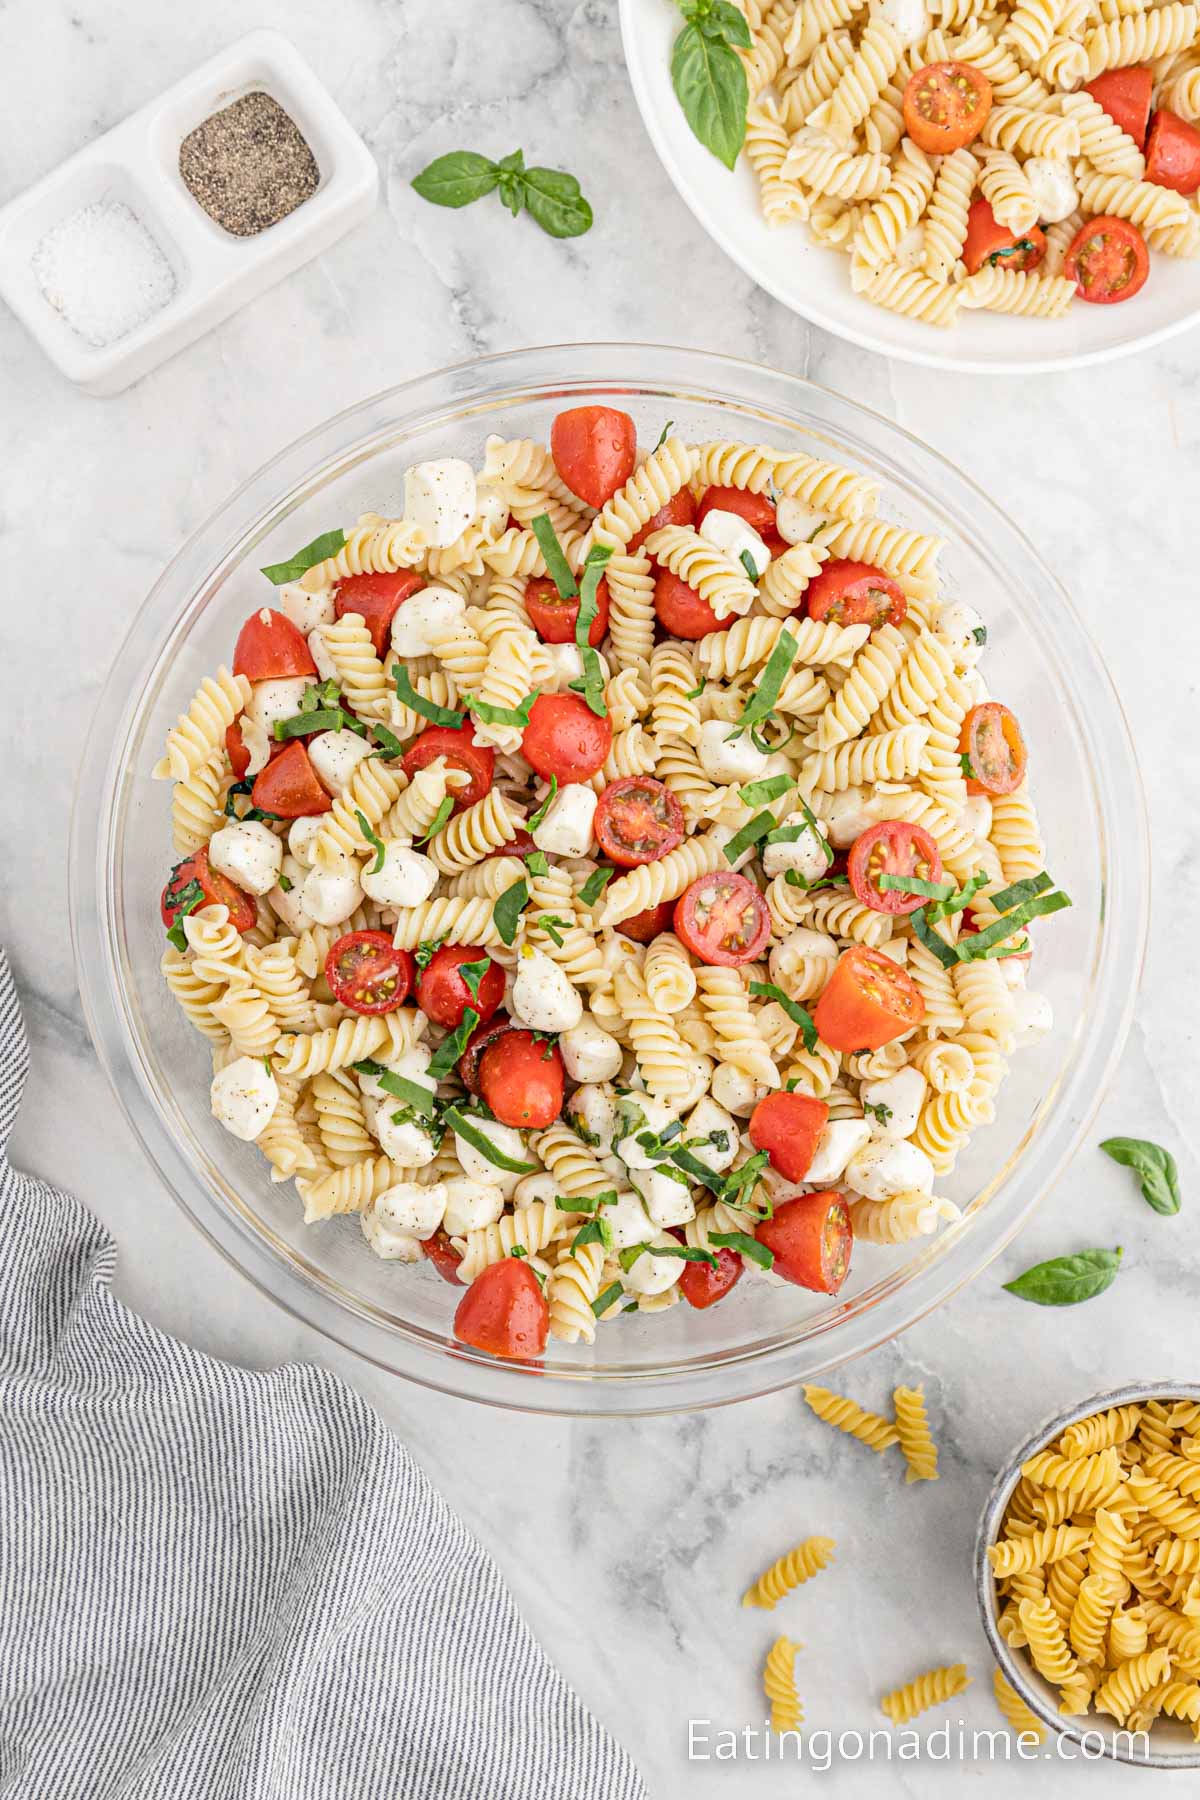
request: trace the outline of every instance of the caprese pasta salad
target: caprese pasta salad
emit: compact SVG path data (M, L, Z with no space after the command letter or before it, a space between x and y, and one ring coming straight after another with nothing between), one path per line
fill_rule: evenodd
M259 1145L275 1182L294 1181L310 1223L353 1213L378 1257L431 1266L461 1292L454 1323L460 1341L503 1358L541 1358L549 1338L587 1345L615 1314L719 1303L748 1275L835 1295L847 1277L855 1239L899 1245L959 1216L936 1188L975 1129L990 1122L1009 1056L1051 1025L1049 1005L1028 983L1035 921L1070 903L1045 873L1019 720L981 684L987 625L966 602L939 597L938 539L879 518L871 479L800 451L736 442L685 443L668 422L648 451L624 411L582 404L556 417L548 444L490 437L479 468L453 457L408 468L402 518L367 514L265 571L275 595L241 624L230 665L203 681L153 772L171 783L175 862L162 892L163 976L212 1053L211 1112L233 1136Z

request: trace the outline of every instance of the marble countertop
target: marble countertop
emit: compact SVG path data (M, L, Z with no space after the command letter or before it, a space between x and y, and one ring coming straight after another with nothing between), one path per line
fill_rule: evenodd
M84 730L113 649L150 584L189 531L274 450L351 401L417 372L480 352L567 338L634 337L715 348L794 370L878 408L971 472L1018 521L1073 591L1117 677L1147 777L1156 873L1154 932L1136 1026L1095 1131L1142 1134L1171 1144L1196 1200L1197 973L1187 945L1200 843L1196 714L1200 635L1192 541L1200 488L1200 333L1106 368L1028 381L942 375L881 360L812 329L753 287L702 235L654 160L626 84L613 0L342 0L336 16L309 0L211 0L195 8L9 0L0 9L0 63L8 76L0 130L0 202L253 24L284 30L319 71L380 160L384 196L368 225L119 398L95 401L62 382L8 313L0 313L0 386L9 444L0 479L6 691L0 817L10 873L0 887L0 937L11 952L31 1023L35 1068L13 1148L16 1161L84 1196L119 1242L119 1292L160 1326L250 1366L308 1357L335 1367L377 1406L499 1560L535 1630L587 1702L631 1748L656 1796L795 1792L795 1767L688 1762L688 1718L734 1727L762 1717L757 1682L766 1622L735 1607L740 1586L793 1538L820 1529L838 1537L838 1567L781 1626L810 1641L799 1675L811 1725L877 1727L877 1693L932 1663L966 1658L977 1678L960 1711L969 1727L997 1724L970 1576L969 1545L992 1471L1032 1422L1059 1404L1133 1378L1197 1373L1195 1210L1164 1221L1141 1205L1127 1175L1087 1148L1004 1259L949 1305L841 1377L858 1399L880 1405L897 1379L925 1379L942 1452L942 1481L923 1491L886 1478L859 1447L815 1424L795 1391L709 1414L597 1425L497 1415L396 1383L265 1304L198 1236L161 1191L115 1107L82 1023L67 929L65 842ZM555 247L493 204L455 215L417 201L407 179L436 153L466 145L500 155L516 146L582 174L598 220L586 239ZM1088 1243L1124 1243L1127 1263L1108 1297L1067 1313L1019 1305L999 1285L1033 1260ZM831 1795L958 1792L963 1769L956 1760L919 1766L842 1763L823 1778ZM1055 1765L1055 1795L1124 1793L1140 1777L1121 1768ZM968 1766L975 1793L1014 1794L1026 1771L981 1761ZM537 278L512 281L514 256ZM686 304L673 272L687 262Z

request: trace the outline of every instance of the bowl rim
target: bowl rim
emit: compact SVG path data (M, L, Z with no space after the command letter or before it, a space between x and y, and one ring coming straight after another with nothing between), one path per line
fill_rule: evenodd
M901 426L810 381L737 358L658 344L596 343L543 346L468 359L365 398L308 431L254 472L186 539L137 612L105 682L79 773L72 818L69 882L72 941L84 1013L99 1056L134 1133L179 1205L234 1267L293 1315L378 1365L450 1394L523 1410L625 1416L690 1410L763 1394L827 1371L905 1330L980 1272L1008 1244L1061 1173L1099 1105L1130 1025L1149 927L1149 843L1144 795L1129 727L1105 666L1066 593L1021 531L974 483ZM1046 610L1046 632L1071 647L1077 684L1090 683L1085 741L1095 736L1090 701L1094 698L1120 753L1093 773L1097 814L1108 851L1090 982L1093 1031L1084 1045L1077 1026L1069 1055L1017 1151L984 1191L1011 1180L1013 1160L1033 1147L1053 1101L1060 1117L1029 1181L1033 1191L984 1245L973 1232L969 1254L959 1240L904 1278L905 1315L894 1319L898 1292L844 1321L830 1308L809 1334L633 1371L503 1365L441 1342L432 1347L334 1292L322 1272L283 1258L220 1211L205 1188L207 1215L190 1198L203 1186L154 1102L129 1024L105 983L113 934L104 830L136 772L120 755L138 708L128 677L184 636L189 604L231 561L288 515L316 485L455 408L479 411L551 397L593 397L622 392L722 405L841 442L843 454L880 457L896 480L934 472L1007 547L1016 547L1054 603ZM1115 856L1103 821L1121 816L1120 856ZM1071 687L1051 658L1055 682L1076 712ZM938 500L958 532L964 525L942 493ZM853 1346L833 1326L858 1322ZM864 430L883 437L886 449L862 444Z
M1028 1666L1009 1646L999 1631L995 1587L987 1552L999 1537L1004 1511L1020 1477L1022 1464L1072 1424L1110 1408L1153 1400L1200 1400L1200 1383L1167 1381L1128 1383L1063 1409L1032 1432L1006 1460L993 1481L979 1517L973 1556L977 1601L984 1633L995 1660L1021 1699L1047 1727L1083 1747L1083 1738L1103 1740L1105 1756L1134 1767L1173 1770L1200 1768L1200 1742L1182 1746L1176 1755L1153 1750L1153 1737L1147 1756L1133 1756L1128 1745L1117 1742L1120 1725L1100 1726L1098 1715L1065 1716L1057 1712L1030 1680Z

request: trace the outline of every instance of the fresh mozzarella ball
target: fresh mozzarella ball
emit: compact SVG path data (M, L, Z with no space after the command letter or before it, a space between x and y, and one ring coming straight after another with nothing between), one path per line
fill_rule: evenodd
M460 1165L464 1173L480 1181L496 1185L506 1195L512 1192L519 1178L519 1173L499 1168L455 1131L454 1139ZM511 1160L522 1162L528 1161L524 1143L518 1130L484 1118L473 1117L471 1123L474 1131L485 1138L502 1154Z
M923 0L871 0L870 11L871 17L890 25L897 34L905 47L911 46L927 35L931 27L932 21Z
M316 922L304 903L303 889L308 871L294 856L285 854L282 859L279 883L270 892L268 897L271 908L294 936L312 928ZM286 891L282 885L284 881L290 883Z
M526 947L520 953L512 995L513 1008L520 1022L531 1029L549 1032L567 1031L578 1025L583 1017L582 999L562 969L543 952Z
M432 1162L436 1154L436 1146L428 1129L414 1119L398 1121L396 1115L403 1112L405 1104L390 1095L378 1100L364 1099L364 1110L368 1125L385 1156L402 1168L421 1168Z
M754 568L756 579L764 573L771 560L770 552L760 535L738 514L714 508L706 514L699 527L699 535L725 553L734 563L740 563L747 554Z
M629 1292L642 1295L655 1295L665 1292L679 1281L684 1265L683 1260L675 1256L655 1256L648 1250L639 1256L622 1276L623 1287ZM656 1247L679 1249L676 1240L666 1232L653 1233L646 1241Z
M432 584L416 592L396 610L391 623L391 645L397 656L405 660L432 654L432 644L428 635L431 630L440 633L461 623L465 608L464 598L451 589Z
M825 847L825 836L814 829L800 811L788 815L781 823L787 827L801 827L801 834L795 840L765 844L762 849L762 866L767 877L773 877L789 869L797 870L805 880L812 881L823 875L829 866L830 858Z
M941 607L934 625L934 634L952 654L957 667L964 670L973 669L982 656L987 640L987 630L981 614L967 602L953 599Z
M476 516L491 541L498 539L504 531L509 514L509 504L500 488L476 479Z
M554 670L554 681L541 684L544 690L548 692L566 690L572 682L581 681L584 675L582 653L575 643L540 644L541 653ZM601 653L597 652L601 677L607 682L610 675L610 668L607 660Z
M871 1200L885 1201L902 1192L932 1192L934 1169L929 1157L912 1142L874 1139L852 1156L844 1171L846 1180L853 1190Z
M927 1089L926 1077L917 1069L907 1065L888 1078L863 1083L859 1094L873 1135L880 1138L907 1139L915 1131Z
M755 746L748 731L737 738L731 736L732 728L728 721L715 719L705 722L701 727L698 756L705 773L716 783L740 783L760 778L767 767L768 756Z
M281 609L298 630L307 637L316 627L334 622L336 615L333 587L326 587L310 592L298 583L289 583L281 586L276 592Z
M647 1211L654 1224L661 1229L684 1224L695 1217L695 1209L686 1177L678 1181L668 1167L660 1167L639 1174L636 1183Z
M213 1077L210 1092L211 1115L231 1134L243 1141L255 1141L270 1121L278 1102L279 1092L275 1077L260 1057L242 1056L231 1062Z
M308 647L321 680L340 682L338 670L327 644L323 627L317 625L308 635Z
M548 1171L541 1170L521 1178L517 1183L512 1196L514 1205L518 1208L523 1208L538 1202L554 1207L561 1190L554 1178Z
M1070 162L1061 158L1036 156L1026 159L1022 165L1023 172L1032 187L1040 221L1044 224L1053 224L1069 218L1079 204L1079 197Z
M860 835L878 820L871 807L871 797L862 786L851 786L832 795L827 809L829 817L824 821L830 843L837 849L849 848Z
M425 1045L417 1045L398 1058L380 1065L386 1072L402 1077L422 1087L432 1096L436 1094L436 1082L427 1075L433 1052ZM365 1098L389 1103L394 1111L403 1103L381 1086L380 1075L360 1073L358 1077L360 1091Z
M361 903L363 896L361 887L355 875L327 872L314 868L304 875L301 893L301 905L315 923L331 926L345 922Z
M718 1141L695 1147L698 1158L717 1173L722 1173L733 1165L739 1146L739 1127L730 1113L710 1097L704 1097L693 1109L684 1122L683 1138L690 1140L697 1137L708 1138L715 1133Z
M449 458L415 464L406 470L404 516L407 521L422 531L431 547L445 548L455 542L471 523L477 510L475 474L470 465L461 459Z
M864 1148L870 1140L870 1128L864 1120L847 1119L831 1121L824 1127L805 1178L808 1183L820 1186L839 1180L852 1157Z
M682 1112L697 1104L708 1092L715 1066L711 1057L699 1052L694 1052L686 1060L689 1083L687 1090L680 1098L678 1103Z
M253 684L251 696L246 712L247 716L271 738L274 724L291 718L300 712L305 691L311 684L304 676L258 681Z
M333 794L340 794L345 790L358 764L373 753L371 745L357 733L347 730L318 733L308 739L307 748L309 759L321 783Z
M385 842L383 867L376 871L374 859L360 873L361 886L367 895L381 905L393 907L417 906L429 898L437 884L438 870L429 857L414 850L401 840L390 839Z
M762 1098L772 1090L766 1085L755 1081L741 1070L728 1063L718 1063L713 1074L711 1089L713 1099L736 1117L748 1117Z
M579 783L572 783L558 790L544 818L532 831L533 840L538 849L555 855L571 857L585 855L592 845L593 821L599 798L589 786Z
M632 1190L619 1191L617 1200L603 1209L603 1217L611 1230L614 1251L651 1240L655 1229L640 1195Z
M316 840L325 824L325 816L321 814L301 816L292 821L289 827L287 839L288 847L292 857L305 868L313 866Z
M650 1132L657 1137L675 1120L676 1115L668 1106L645 1093L639 1093L629 1098L629 1105L638 1109L644 1117L644 1123L639 1123L616 1143L615 1150L627 1168L647 1170L656 1166L656 1160L636 1141L639 1135Z
M396 1230L373 1209L360 1215L363 1234L374 1253L382 1259L414 1263L423 1260L423 1252L420 1241L414 1236Z
M819 957L827 959L832 964L839 955L836 940L827 934L804 927L798 927L771 950L769 958L769 975L775 984L786 988L788 982L796 973L801 963L809 959Z
M216 831L208 842L208 854L211 867L254 895L267 894L277 884L283 861L283 845L266 824L259 821L234 821Z
M566 1108L566 1121L584 1143L605 1155L611 1152L619 1123L616 1091L607 1085L587 1084L578 1088L568 1101Z
M1015 996L1015 1009L1016 1043L1018 1047L1026 1047L1037 1041L1051 1030L1053 1025L1053 1015L1050 1001L1044 994L1034 991L1022 991Z
M462 1176L449 1178L444 1184L446 1199L443 1227L450 1236L461 1236L472 1230L483 1228L498 1221L504 1209L505 1199L501 1188L494 1183Z
M249 758L245 772L246 777L252 777L258 774L266 765L269 760L272 740L264 729L247 714L243 712L239 727L242 742Z
M808 508L800 501L790 497L784 497L779 500L776 511L776 528L780 536L790 545L809 542L816 531L828 523L827 516Z
M395 1230L424 1241L433 1236L441 1225L447 1204L446 1183L438 1182L423 1186L413 1182L400 1182L386 1189L376 1200L375 1209L378 1216Z
M1026 987L1029 963L1022 956L1009 956L997 959L1000 971L1008 987L1015 991L1022 990Z
M992 806L989 797L985 794L968 796L960 816L962 825L973 834L977 840L984 841L990 838L992 826Z
M590 1015L585 1014L579 1023L559 1036L559 1045L567 1075L576 1082L599 1082L612 1080L620 1071L622 1060L622 1048L618 1040L598 1025Z

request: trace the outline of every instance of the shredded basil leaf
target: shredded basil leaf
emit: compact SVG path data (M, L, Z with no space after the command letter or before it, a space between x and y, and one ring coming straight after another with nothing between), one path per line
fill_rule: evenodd
M167 905L173 909L172 923L166 933L168 940L181 952L187 952L188 942L182 923L182 919L204 904L204 894L200 882L193 878L180 889L172 891L169 882L165 897Z
M695 699L701 696L705 691L707 684L707 677L702 677L698 685L683 696L687 700Z
M417 947L414 958L417 968L423 971L429 964L436 952L445 944L448 934L444 933L434 938L420 941Z
M674 420L667 420L661 431L658 439L654 447L654 453L664 444L674 425Z
M763 811L749 820L724 847L723 852L725 858L730 865L734 864L742 853L763 838L777 826L777 820L770 811Z
M535 1172L536 1165L509 1157L504 1153L483 1134L457 1106L451 1106L446 1109L444 1117L449 1128L493 1165L511 1173L526 1174ZM432 1076L433 1070L432 1063L429 1070Z
M754 693L729 736L734 739L744 731L766 719L773 709L798 648L797 638L786 628L781 634L758 680Z
M971 634L976 644L980 646L986 645L988 638L988 630L986 626L982 625L973 629Z
M344 546L346 541L344 533L340 528L318 536L286 562L263 567L261 571L271 583L277 586L296 581L309 569L337 554Z
M758 573L757 566L751 552L747 549L743 549L739 555L739 559L751 582L757 585L758 579Z
M575 598L579 594L579 589L548 515L540 514L532 520L531 527L540 547L549 574L561 598L567 600Z
M540 693L540 689L534 689L515 709L496 706L470 695L464 697L464 706L471 715L490 725L514 726L523 729L528 726L531 710Z
M1025 901L992 924L959 943L956 948L959 961L973 961L1011 954L1006 942L1017 930L1038 917L1047 916L1071 906L1072 902L1065 893L1056 890Z
M443 798L427 832L417 842L426 843L438 836L448 822L453 812L454 806L454 797L448 793Z
M544 914L538 917L537 924L546 934L557 947L563 947L564 941L560 928L564 930L568 928L567 921L553 914L548 915Z
M402 1100L413 1111L426 1117L436 1117L436 1099L427 1087L382 1068L376 1073L379 1086L392 1097ZM433 1067L431 1062L429 1078L434 1079Z
M771 1269L775 1260L773 1252L750 1234L736 1232L719 1233L709 1232L709 1243L734 1250L765 1269Z
M755 806L767 803L779 797L794 785L794 777L785 774L781 774L749 783L739 789L741 801L750 806ZM792 828L797 831L804 828Z
M622 1294L623 1290L619 1281L614 1281L601 1291L591 1303L592 1310L597 1319L601 1318Z
M613 1242L612 1226L600 1216L587 1221L576 1234L571 1244L572 1253L592 1242L599 1242L605 1250L611 1249Z
M493 906L493 919L502 941L509 946L513 944L521 914L529 899L528 883L521 878L499 896Z
M465 716L463 712L439 705L423 696L413 688L406 666L398 662L394 669L394 682L397 698L406 706L435 725L457 729L463 725Z
M580 652L584 670L583 693L590 710L598 717L607 717L602 670L597 651L588 642L590 629L598 614L598 588L601 577L612 553L609 546L594 545L586 556L580 592L580 602L575 625L575 641Z
M815 1049L818 1039L817 1029L811 1016L804 1007L792 999L776 983L751 981L748 988L751 995L768 998L778 1003L791 1021L800 1028L806 1049L811 1052Z
M458 972L474 999L478 1000L480 982L492 965L490 957L484 956L476 962L458 965Z
M325 731L339 731L347 726L347 718L339 707L303 711L286 720L276 720L273 727L274 738L278 741Z
M555 1205L558 1210L571 1213L593 1214L608 1205L616 1204L617 1192L615 1188L610 1190L605 1190L594 1196L556 1196Z
M384 867L386 852L385 844L373 829L362 811L356 809L355 817L364 838L375 850L375 859L369 872L378 874Z
M934 931L927 916L925 907L920 907L910 915L910 923L915 936L934 955L944 968L951 968L960 960L957 949Z
M899 875L883 872L877 879L876 884L881 891L899 891L941 900L949 899L955 895L955 884L951 882L936 883L922 878Z
M432 1058L428 1068L429 1079L441 1081L458 1062L473 1031L480 1022L480 1014L474 1009L469 1007L464 1010L463 1018L455 1030L444 1038Z
M558 776L552 775L550 779L550 785L544 800L532 816L527 821L527 828L531 833L543 822L558 791Z
M580 892L580 899L585 906L593 906L599 898L615 871L610 868L597 868L586 880Z
M524 859L525 865L530 874L536 877L543 877L549 874L549 865L545 852L536 850L527 854Z

